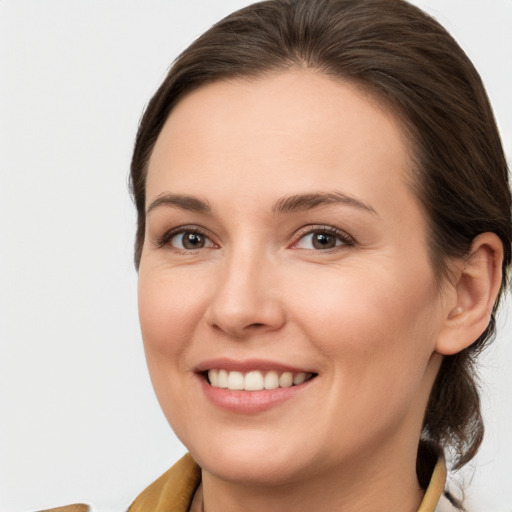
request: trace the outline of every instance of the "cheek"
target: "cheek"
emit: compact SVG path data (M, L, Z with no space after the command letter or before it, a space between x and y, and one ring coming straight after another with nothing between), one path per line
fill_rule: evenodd
M357 375L359 380L368 375L381 375L383 380L394 370L404 377L408 372L421 376L421 367L426 365L433 350L436 330L436 296L428 264L416 266L417 271L407 272L406 266L401 270L387 268L382 262L370 268L358 269L354 267L328 273L319 272L303 279L295 294L296 300L296 319L321 351L328 355L333 365L343 366L343 371Z
M186 355L207 303L205 284L201 286L201 279L190 280L190 272L180 272L158 269L147 269L140 265L138 295L140 324L149 374L156 394L162 408L169 421L183 411L188 409L189 404L183 400L188 380L176 378L177 375L190 376Z
M205 291L198 288L198 284L178 272L160 268L149 268L142 265L139 272L138 295L138 305L141 330L148 369L155 393L166 416L173 427L174 422L185 414L189 414L190 403L186 399L186 390L188 379L175 378L179 375L190 375L186 360L186 352L202 314L203 305L200 299Z
M141 266L138 287L138 304L141 329L146 350L158 351L163 353L179 351L191 336L207 304L206 291L205 285L201 286L201 280L191 279L190 274L173 271L147 270Z

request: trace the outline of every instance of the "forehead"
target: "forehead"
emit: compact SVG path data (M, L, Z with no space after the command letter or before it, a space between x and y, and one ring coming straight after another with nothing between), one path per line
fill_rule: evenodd
M286 185L289 193L303 193L298 189L325 188L336 177L354 194L362 193L361 189L378 175L381 185L385 182L403 185L410 175L409 145L398 120L388 109L356 84L335 80L315 71L295 69L259 78L216 82L203 86L189 94L176 105L159 136L149 163L147 200L165 188L204 189L211 193L218 189L239 188L255 179L266 183L269 195Z

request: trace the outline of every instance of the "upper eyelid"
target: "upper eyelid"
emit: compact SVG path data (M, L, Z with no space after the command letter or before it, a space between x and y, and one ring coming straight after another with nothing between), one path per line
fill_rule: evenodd
M166 230L163 234L159 235L153 240L153 244L157 247L162 247L170 242L173 237L182 233L190 232L191 233L197 233L209 239L212 243L217 244L209 230L201 226L195 225L182 225Z
M292 246L304 237L314 233L325 232L338 237L344 241L346 245L356 245L356 241L352 235L337 227L330 225L313 224L305 226L296 230L290 238L292 239L288 247ZM206 237L215 245L219 245L211 231L199 225L194 224L177 226L166 231L161 235L159 235L153 243L157 246L165 246L175 236L181 233L190 232L194 232Z
M309 225L311 226L306 226L296 231L292 243L295 243L302 238L310 234L317 233L325 232L330 234L341 238L354 244L357 242L352 235L341 229L334 226L326 225Z

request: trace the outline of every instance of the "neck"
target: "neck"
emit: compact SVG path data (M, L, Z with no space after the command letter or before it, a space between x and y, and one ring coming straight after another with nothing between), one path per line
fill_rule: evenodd
M241 510L248 512L281 512L285 511L304 512L314 510L345 512L416 512L424 495L416 479L415 457L397 457L396 452L391 459L387 453L378 454L372 453L372 457L358 457L357 461L347 464L345 470L335 470L331 468L318 475L289 482L280 482L272 485L266 484L257 485L223 480L210 473L203 471L202 486L197 498L202 498L202 511L207 512L237 512Z

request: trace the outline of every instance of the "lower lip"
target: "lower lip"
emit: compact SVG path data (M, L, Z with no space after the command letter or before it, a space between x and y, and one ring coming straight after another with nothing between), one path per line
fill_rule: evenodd
M233 412L248 414L261 412L270 409L291 399L304 390L309 387L314 378L307 381L302 384L293 386L286 388L278 388L270 390L252 391L235 391L211 386L203 376L199 375L202 388L207 398L215 405L223 409Z

